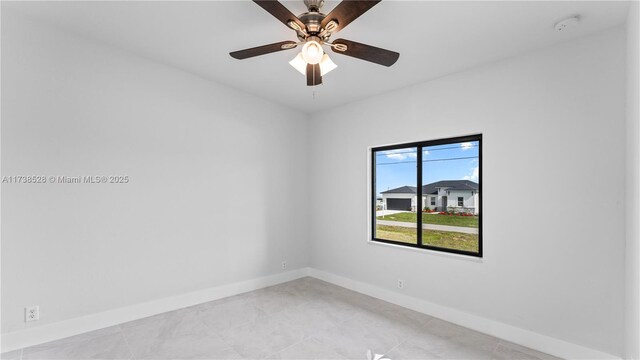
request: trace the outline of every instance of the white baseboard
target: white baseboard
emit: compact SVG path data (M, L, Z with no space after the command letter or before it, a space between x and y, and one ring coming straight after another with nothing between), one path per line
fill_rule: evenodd
M561 340L549 337L544 335L458 310L405 295L362 282L350 279L316 269L310 268L308 274L309 276L373 297L407 308L499 338L539 351L567 359L620 359L620 357Z
M143 303L53 323L2 334L0 343L2 352L12 351L18 349L64 338L150 316L226 297L274 285L307 276L308 267L277 274L206 289Z
M566 359L621 359L613 355L523 329L409 296L312 268L303 268L283 273L257 278L139 304L13 332L2 334L0 343L4 352L44 343L83 333L206 302L309 276L398 305L524 346Z

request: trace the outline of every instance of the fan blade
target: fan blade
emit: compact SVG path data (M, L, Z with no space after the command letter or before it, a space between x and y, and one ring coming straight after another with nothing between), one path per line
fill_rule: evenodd
M392 51L344 39L338 39L333 42L332 50L336 53L342 54L375 63L389 67L395 63L398 59L400 54ZM344 51L339 50L340 48L346 46Z
M382 0L366 0L362 1L356 0L344 0L336 6L321 22L321 27L325 28L328 23L332 20L334 20L338 23L336 28L331 32L333 33L337 32L343 28L380 2Z
M237 51L231 52L230 55L234 58L239 60L248 58L267 54L290 49L297 47L297 43L293 41L284 41L280 42L256 47Z
M275 0L253 0L257 5L261 7L272 15L288 27L293 28L288 23L292 21L296 23L301 30L303 30L306 28L305 24L301 21L283 5L279 1Z
M320 65L318 64L307 64L306 72L307 78L307 86L313 86L317 85L322 84L322 79Z

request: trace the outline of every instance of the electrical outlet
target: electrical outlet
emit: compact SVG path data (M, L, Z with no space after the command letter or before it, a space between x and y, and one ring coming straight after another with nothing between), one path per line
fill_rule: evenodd
M399 278L398 283L398 287L399 289L403 289L404 285L404 284L403 280L400 280Z
M25 322L28 322L35 321L39 320L39 306L33 306L29 307L25 307Z
M286 270L287 266L287 262L286 261L282 261L282 262L281 266L283 270Z

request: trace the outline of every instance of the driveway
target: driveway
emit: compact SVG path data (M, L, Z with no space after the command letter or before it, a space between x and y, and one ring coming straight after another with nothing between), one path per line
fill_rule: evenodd
M376 217L381 216L391 215L399 213L407 212L409 211L403 210L378 210L380 211L376 211Z
M423 224L423 229L433 230L440 231L457 232L471 234L478 234L478 229L474 228L454 226L443 225L431 224ZM376 220L376 224L383 225L392 226L396 226L412 228L416 228L418 224L409 222L390 221L384 220Z

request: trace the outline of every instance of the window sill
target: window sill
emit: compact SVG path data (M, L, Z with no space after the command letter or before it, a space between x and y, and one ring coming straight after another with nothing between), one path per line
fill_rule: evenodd
M432 255L455 259L459 260L463 260L478 263L483 263L484 258L469 255L459 254L447 252L428 249L422 248L399 245L377 241L376 241L370 239L366 242L373 245L388 247L410 251L426 253Z

